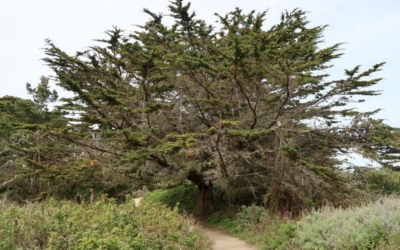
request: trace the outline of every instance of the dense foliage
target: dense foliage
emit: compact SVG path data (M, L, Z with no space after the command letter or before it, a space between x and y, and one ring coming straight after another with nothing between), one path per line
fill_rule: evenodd
M92 205L84 204L79 205L68 201L58 202L52 199L46 202L38 203L29 203L22 207L3 199L0 203L0 249L112 249L144 249L210 249L211 243L194 223L192 218L178 214L176 209L171 210L157 203L149 202L142 202L138 208L130 197L124 204L117 205L114 199L104 199Z
M52 137L49 133L49 129L62 128L67 127L67 121L59 111L49 112L45 101L36 99L33 101L10 96L0 97L0 191L6 191L16 199L22 200L28 198L33 198L46 190L45 185L42 179L46 176L52 176L52 172L48 170L49 166L55 167L62 162L67 162L72 150L70 146L58 138ZM55 183L48 180L47 185L54 187ZM43 82L39 87L48 82ZM58 172L58 178L60 178L60 172Z
M182 0L175 0L168 7L168 17L172 17L173 25L164 25L165 16L144 9L151 19L129 35L117 28L106 32L108 38L96 40L96 44L71 56L47 39L45 63L54 71L53 81L73 96L60 99L64 103L51 112L46 109L47 103L57 99L57 94L48 89L49 78L43 77L35 89L29 83L26 90L33 95L32 115L2 119L0 133L4 134L1 171L11 164L8 173L18 170L4 181L3 188L13 188L27 196L41 198L48 196L71 198L81 195L87 197L89 188L123 198L125 194L144 186L151 189L176 187L188 179L198 187L195 210L200 214L214 212L213 188L215 184L226 190L235 190L241 196L251 197L253 201L276 211L298 215L302 210L325 204L340 205L348 189L339 169L344 160L340 156L356 152L389 168L395 168L399 155L399 131L372 117L379 109L368 112L358 112L352 104L381 93L373 88L382 79L372 77L385 63L379 63L364 71L358 66L344 72L344 79L330 79L328 72L334 60L341 56L340 43L323 47L323 33L326 26L311 26L306 18L306 12L299 9L283 13L279 22L267 29L264 24L266 12L243 13L239 8L225 15L217 15L217 24L211 26L196 16ZM8 102L1 111L9 116L9 106L27 111L23 106L31 101ZM18 184L18 179L26 183L29 179L34 180L28 188ZM24 119L36 114L49 118ZM18 161L9 162L11 156L17 156ZM19 140L14 136L22 136L30 140Z
M144 200L148 200L161 203L166 205L171 208L177 206L181 210L189 213L193 213L195 209L195 203L193 199L197 192L197 187L193 185L186 182L184 184L174 188L165 190L160 189L152 191L144 197Z

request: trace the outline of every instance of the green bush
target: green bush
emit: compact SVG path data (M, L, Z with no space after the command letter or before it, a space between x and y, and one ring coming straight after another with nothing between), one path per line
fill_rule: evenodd
M355 171L354 175L365 183L365 187L377 194L384 195L396 194L400 194L400 173L386 168L382 168L378 170L374 169L364 168L360 168Z
M269 250L276 249L292 249L289 245L290 239L294 233L294 226L293 222L281 220L278 216L269 214L263 207L251 205L253 206L242 206L240 212L236 214L235 218L236 226L235 234L244 239L256 245L261 249Z
M171 189L167 189L161 190L162 189L152 191L143 198L147 201L147 200L155 202L159 202L164 204L171 208L178 206L181 211L184 210L190 213L194 212L195 204L195 200L197 193L197 186L194 185L187 181L184 184Z
M157 203L145 201L137 208L133 200L128 198L126 203L119 205L112 199L105 199L92 205L85 204L79 205L71 202L50 200L42 203L29 203L23 206L19 206L6 201L0 201L0 249L117 249L210 249L211 245L210 240L196 227L192 218L180 215L176 209L171 210Z
M301 219L296 225L296 233L293 242L303 249L376 249L374 248L388 249L390 248L381 248L389 244L399 243L400 225L400 199L393 197L385 197L371 204L349 209L343 209L325 208L311 213Z
M196 199L198 190L197 186L191 182L187 180L181 185L174 188L168 189L163 189L155 190L147 194L144 198L144 200L150 200L155 202L159 202L164 204L171 208L172 208L178 205L180 211L185 211L189 213L193 214L195 210ZM228 208L229 204L228 198L224 190L219 187L215 185L213 188L214 204L215 211L219 211Z
M253 205L248 207L246 206L242 206L240 212L236 214L237 230L253 229L257 229L257 227L263 224L268 218L268 214L266 210L262 207Z

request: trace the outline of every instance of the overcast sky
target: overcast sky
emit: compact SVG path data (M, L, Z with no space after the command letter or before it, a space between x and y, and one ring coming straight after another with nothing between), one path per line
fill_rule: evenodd
M145 1L129 0L71 0L67 1L55 0L0 0L0 96L9 95L28 98L25 88L25 83L38 84L40 75L48 75L52 73L40 60L43 56L44 39L49 38L60 48L71 54L93 44L93 39L105 38L104 31L111 29L113 25L130 32L136 24L143 24L149 17L141 11L145 7L154 12L166 13L169 2L165 0L149 0ZM350 69L359 64L364 69L383 61L388 62L377 76L384 78L376 89L384 90L381 96L368 98L361 110L372 110L379 107L384 109L376 118L385 118L387 123L400 128L400 117L397 111L400 105L399 69L400 65L400 0L392 0L267 0L192 0L192 8L199 18L207 20L210 24L215 21L214 12L224 14L239 7L247 11L261 11L269 9L266 23L268 27L279 22L280 14L286 10L290 11L297 7L310 12L308 16L312 26L328 24L330 26L325 33L325 45L328 46L338 42L347 42L343 47L345 55L340 59L335 61L335 68L329 71L333 78L341 78L345 69Z

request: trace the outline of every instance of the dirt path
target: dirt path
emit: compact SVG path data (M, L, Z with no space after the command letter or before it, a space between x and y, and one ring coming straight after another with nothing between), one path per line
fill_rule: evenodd
M226 250L230 249L239 250L257 250L257 248L237 238L231 236L219 229L213 228L206 226L201 226L208 237L214 241L214 250ZM140 200L143 198L136 198L137 199L134 199L136 207L137 206L139 206Z
M136 198L134 199L136 207L138 207L140 202L142 198L141 196L140 198Z
M258 250L255 247L237 238L231 236L227 234L221 230L215 228L211 228L203 225L203 229L206 235L214 241L214 250L234 250Z

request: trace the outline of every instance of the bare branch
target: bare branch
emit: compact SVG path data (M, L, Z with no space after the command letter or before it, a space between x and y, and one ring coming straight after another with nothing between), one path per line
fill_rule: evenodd
M15 176L11 179L7 181L0 184L0 187L3 187L12 182L21 175L17 175Z
M15 163L11 160L8 160L7 162L3 164L0 168L0 170L9 166L11 166Z

